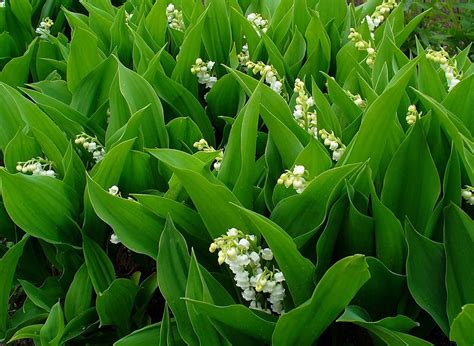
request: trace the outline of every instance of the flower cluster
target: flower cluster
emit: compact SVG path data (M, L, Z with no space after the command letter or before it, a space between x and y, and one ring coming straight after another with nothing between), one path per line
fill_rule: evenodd
M185 30L185 26L183 18L183 14L181 10L176 9L174 5L171 3L167 5L166 12L167 20L168 22L168 26L172 29L179 31L183 31Z
M414 125L416 122L421 116L422 112L418 112L416 106L414 105L410 105L408 108L407 116L406 117L406 121L408 124L409 125Z
M453 58L451 58L447 52L443 48L439 51L431 50L433 49L428 49L426 53L426 58L433 61L436 63L440 64L441 69L444 71L447 82L448 88L448 92L452 90L460 81L462 77L462 73L459 72L457 68L457 61Z
M224 157L224 153L223 150L218 150L214 149L211 145L210 147L208 143L205 139L200 139L200 140L194 143L193 146L200 151L209 152L219 152L218 156L215 159L215 161L213 165L215 170L218 171L220 170L221 164Z
M372 47L370 42L365 41L360 33L355 30L354 28L350 28L350 33L348 37L354 44L354 45L358 50L363 51L365 50L367 53L366 63L371 67L374 65L376 56L376 52L374 48Z
M81 145L89 152L92 153L93 158L96 163L100 161L104 158L105 154L105 150L96 137L92 137L84 133L80 133L82 134L77 135L75 141L76 144Z
M462 196L466 202L470 205L474 205L474 187L466 185L466 188L462 190Z
M273 254L270 248L261 248L257 243L257 238L253 235L244 234L243 232L234 228L230 228L226 234L220 237L216 238L210 246L209 250L212 254L218 249L218 264L226 263L234 275L234 279L237 287L241 288L243 298L250 303L250 308L281 314L284 313L283 304L283 300L285 296L285 290L283 286L285 279L283 273L281 272L272 265ZM270 308L267 307L267 302L270 303Z
M267 32L268 28L268 21L264 19L263 18L261 14L256 13L252 13L248 14L247 19L252 25L255 30L260 37L260 30L265 33Z
M40 35L40 38L44 38L43 39L47 38L50 33L50 30L51 28L54 24L53 20L51 20L48 16L41 21L39 25L36 29L36 33Z
M52 169L53 162L43 158L39 157L35 158L29 160L25 162L18 162L16 168L17 171L25 174L30 173L36 176L47 176L55 178L57 173Z
M204 62L201 58L197 58L194 65L191 68L191 72L198 77L198 83L203 84L210 89L216 83L217 79L216 77L211 75L215 62L212 61Z
M362 99L362 97L358 94L353 95L350 91L346 90L345 91L345 92L347 95L359 108L364 109L368 106L367 105L366 100Z
M278 73L275 68L271 65L267 65L260 61L255 63L249 60L246 64L247 69L251 69L253 74L259 74L265 78L265 83L270 86L270 88L279 94L282 94L283 80L279 78Z
M5 5L5 0L0 0L0 8L4 8L6 4Z
M377 6L374 12L371 16L366 16L365 21L366 19L370 32L371 30L371 36L378 26L380 26L393 9L397 7L398 3L394 0L384 0L382 4Z
M294 91L299 94L296 100L296 105L294 110L293 115L297 122L300 127L306 130L309 134L315 138L317 138L318 134L317 125L317 114L313 107L314 107L314 101L312 97L309 97L306 91L304 82L297 78L295 82Z
M320 138L324 140L324 145L328 147L333 153L332 158L334 161L338 161L341 157L345 151L346 147L339 138L335 136L333 132L330 133L324 129L323 129L319 131Z
M277 182L278 185L283 185L288 189L291 185L295 189L298 194L302 193L306 187L306 180L304 177L307 173L304 166L300 165L296 165L293 170L294 171L287 170L281 175Z
M242 46L242 50L238 55L239 64L244 67L245 70L247 70L247 64L250 60L250 57L248 49L248 45L247 43Z

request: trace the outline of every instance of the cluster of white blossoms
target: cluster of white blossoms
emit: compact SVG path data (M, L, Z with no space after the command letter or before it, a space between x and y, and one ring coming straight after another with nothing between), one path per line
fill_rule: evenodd
M273 312L279 314L284 313L283 302L285 295L285 290L283 286L285 279L283 273L274 267L272 262L273 258L273 254L270 248L261 248L257 243L257 238L253 235L244 234L243 232L234 228L230 228L226 234L213 240L209 248L209 252L213 253L218 249L218 264L226 263L234 275L234 279L237 287L241 288L243 298L250 303L250 308L261 310L269 313ZM268 306L270 302L270 309Z
M191 72L198 77L198 83L205 85L209 89L213 87L213 85L217 82L217 78L214 76L212 76L212 70L215 64L216 63L212 61L204 62L201 58L197 58L194 65L191 68Z
M179 10L175 8L174 4L170 3L169 3L166 9L166 17L167 15L168 26L172 29L179 31L183 31L185 30L185 26L182 11Z
M466 186L465 189L462 189L462 196L465 201L470 205L474 205L474 187L470 186Z
M263 18L261 14L257 13L251 13L247 15L247 19L252 25L252 26L260 37L260 30L264 33L266 33L268 29L268 21Z
M417 120L421 117L422 112L418 112L416 106L414 105L410 105L408 108L407 116L406 117L406 121L410 126L415 124Z
M382 4L377 6L374 12L371 16L366 16L365 19L367 22L369 29L371 33L371 37L374 38L373 33L377 27L381 25L388 16L392 10L398 6L398 3L394 0L384 0Z
M242 46L242 50L238 55L239 64L246 70L247 70L247 64L250 60L250 57L248 49L248 44L246 43Z
M287 170L281 175L277 182L278 185L283 185L287 188L292 187L299 194L303 192L306 187L307 182L304 176L308 173L303 165L296 165L293 170L294 171Z
M40 35L40 38L47 38L50 33L50 30L51 28L54 24L53 20L51 20L48 16L41 21L39 25L36 29L36 33Z
M339 138L334 135L334 131L330 133L324 129L323 129L319 131L320 138L324 140L324 145L328 147L333 153L331 158L335 161L338 161L341 157L345 151L346 147Z
M35 176L47 176L55 178L56 174L52 168L53 162L43 158L39 157L35 158L29 160L25 162L18 162L16 168L17 171L25 174L30 173Z
M92 137L84 133L80 133L82 134L77 135L75 141L76 145L82 145L88 152L92 153L93 158L96 163L100 161L104 158L105 154L105 150L96 137Z
M306 130L309 134L315 138L319 137L318 136L317 121L317 114L314 108L314 102L313 98L309 96L305 89L305 83L299 79L295 80L294 92L298 93L296 100L295 111L294 109L293 115L297 122L300 127Z
M219 171L221 166L222 161L224 157L224 153L223 150L218 150L214 149L211 145L210 147L208 143L205 139L200 139L200 140L194 143L193 146L200 151L209 152L219 152L218 156L215 159L213 166L216 171Z
M439 51L431 50L433 49L428 49L426 53L426 58L433 61L436 63L440 64L441 69L444 71L447 82L448 88L448 92L452 90L460 81L462 77L462 73L459 72L457 68L457 61L453 58L451 58L447 52L443 48Z
M363 98L359 95L361 94L352 94L349 90L345 90L346 95L356 104L359 108L364 109L367 107L367 103L366 100L362 99Z
M374 65L376 56L376 52L374 48L372 46L370 42L365 41L362 37L362 35L353 28L350 28L350 33L348 37L354 44L354 45L358 50L363 51L365 50L367 53L366 63L371 67Z
M278 72L276 70L272 65L267 65L259 60L256 64L252 61L248 61L246 64L247 69L252 70L252 74L259 74L265 78L265 83L270 86L270 88L279 94L282 94L283 80L279 78Z
M0 0L0 8L4 8L6 4L5 1L6 0Z

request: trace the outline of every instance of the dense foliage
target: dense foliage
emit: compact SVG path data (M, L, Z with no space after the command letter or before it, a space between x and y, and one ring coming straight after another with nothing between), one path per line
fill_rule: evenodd
M469 47L453 52L415 40L414 54L401 51L430 12L421 12L409 21L405 17L406 4L389 0L370 0L357 6L344 0L183 0L129 0L121 4L106 0L5 0L0 7L0 341L33 340L36 345L92 344L139 345L197 344L212 345L246 344L304 345L353 344L424 345L449 339L460 345L474 344L474 224L472 220L474 200L474 68L469 56Z

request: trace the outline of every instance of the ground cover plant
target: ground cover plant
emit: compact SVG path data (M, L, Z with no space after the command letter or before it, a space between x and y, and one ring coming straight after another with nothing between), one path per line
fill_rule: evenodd
M405 19L405 2L370 0L358 5L341 0L187 0L70 1L0 0L0 343L33 342L38 345L201 345L315 345L424 345L454 342L461 346L474 344L474 225L472 221L474 198L474 68L469 56L470 46L454 51L421 42L413 34L430 12ZM415 40L415 51L401 50L407 40Z

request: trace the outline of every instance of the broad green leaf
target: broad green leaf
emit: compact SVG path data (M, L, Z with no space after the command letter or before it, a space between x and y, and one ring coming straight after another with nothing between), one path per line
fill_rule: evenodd
M349 306L341 317L338 318L337 322L342 322L353 323L362 327L374 334L388 345L399 346L411 345L418 346L430 345L432 344L414 336L407 334L411 329L419 325L418 323L403 315L398 315L394 317L388 317L378 321L372 321L368 320L366 312L362 309L356 306Z
M64 317L62 309L59 301L51 309L48 318L45 323L42 327L40 331L40 336L41 344L44 345L58 346L64 330Z
M449 325L446 310L446 303L447 297L445 288L446 262L443 245L432 241L420 234L409 224L406 225L406 237L408 245L408 254L406 267L408 288L416 303L429 313L444 332L446 335L449 330Z
M130 318L138 288L131 280L121 278L113 281L108 288L97 296L96 305L97 312L99 316L101 326L108 325L114 325L118 327L119 331L122 335L126 334L130 328Z
M98 216L112 227L114 231L122 243L130 249L138 253L145 254L155 259L158 248L158 243L164 224L163 220L135 201L111 195L98 184L92 178L88 177L87 186L87 191L90 197L91 203ZM132 229L129 225L135 225Z
M271 219L284 229L288 234L294 238L302 235L313 230L322 223L326 215L328 206L334 201L343 185L344 180L350 177L360 166L359 164L353 164L329 170L321 174L310 182L304 191L300 194L289 197L281 201L272 212Z
M23 86L28 80L30 72L30 65L32 60L34 49L36 45L36 39L31 42L26 51L21 57L14 58L8 62L0 72L0 81L14 87L19 86Z
M275 326L275 323L258 315L250 309L242 305L217 306L209 303L197 301L190 299L186 299L187 302L194 305L197 311L225 325L236 329L246 336L248 335L265 343L270 343ZM237 319L241 323L235 323Z
M459 345L469 345L474 343L474 332L472 328L474 324L474 304L468 304L463 306L461 311L452 322L449 338L455 342Z
M115 272L113 264L101 246L87 236L83 235L83 249L86 267L90 281L96 293L101 294L108 288L115 278Z
M110 119L110 123L107 132L112 134L126 123L132 114L150 105L150 107L145 108L143 117L148 126L142 126L142 130L146 147L152 147L158 146L160 147L168 147L168 135L165 127L163 111L161 103L158 97L150 84L142 77L135 72L126 68L126 67L119 63L116 79L112 86L110 108L112 115ZM112 95L120 101L112 102Z
M161 323L156 323L137 330L114 343L114 346L158 346L159 344L158 340L160 333Z
M201 344L208 342L214 345L227 345L227 344L212 324L206 313L202 313L192 302L187 302L187 309L190 320L193 327ZM200 270L199 265L193 252L191 256L191 259L185 294L187 299L206 302L213 304L212 295Z
M181 84L194 95L197 95L197 78L191 73L190 69L200 55L201 41L205 21L209 7L207 7L205 11L196 19L196 23L191 27L187 29L183 42L180 48L180 53L177 58L177 62L171 78Z
M4 151L4 155L5 167L12 173L17 171L16 168L19 162L25 162L33 158L41 156L41 149L36 140L28 135L26 129L19 130L13 139L9 142Z
M97 37L90 32L77 27L77 29L73 32L67 64L67 74L68 86L71 92L75 91L83 78L97 66L103 60L100 55L98 50L97 41L98 41Z
M223 183L210 173L206 163L188 154L174 150L168 149L151 149L150 153L168 166L179 180L186 190L194 204L208 231L212 238L218 237L233 227L245 229L245 224L239 215L230 203L241 205L235 196ZM209 201L213 201L212 205Z
M91 281L89 277L89 273L88 268L84 263L76 273L73 280L70 285L65 298L64 308L64 312L66 320L70 322L74 318L79 315L85 311L91 306L92 296L92 286ZM90 260L91 254L89 252L89 263L94 262Z
M376 192L373 184L370 184L371 190L371 205L374 222L374 228L376 252L378 258L390 269L398 273L403 273L405 269L406 245L403 229L401 223L389 208L382 203Z
M33 236L55 244L63 244L78 245L79 241L79 228L75 221L78 215L79 203L74 191L58 179L42 176L31 176L20 173L14 174L7 173L5 170L0 170L0 177L2 178L3 200L7 211L14 222L26 232Z
M164 101L180 116L188 116L197 124L205 139L212 145L215 143L214 132L212 125L203 107L191 92L182 85L170 78L163 72L157 69L152 70L152 66L151 65L145 76L145 77L153 87L160 98Z
M372 257L367 257L367 262L371 276L370 280L361 288L352 303L360 306L367 310L373 319L383 318L392 315L396 313L400 302L406 294L407 290L407 285L406 276L394 273L387 268L379 259ZM380 288L383 284L383 289Z
M388 136L382 136L381 133L387 133L392 127L395 120L395 113L402 97L405 89L412 75L418 60L416 59L411 62L399 70L385 90L375 102L370 105L366 112L361 124L360 129L355 138L348 147L342 159L338 164L344 164L358 162L362 162L370 158L369 164L375 176L377 176L378 168L386 149Z
M290 167L307 142L309 135L297 125L285 100L271 89L263 84L262 89L260 109L260 113L270 132L274 137L275 143L286 166ZM229 72L234 76L249 97L257 87L259 82L256 80L236 70L228 69Z
M24 247L28 239L28 235L6 252L0 260L0 340L4 339L9 321L9 302L10 294L18 262L23 252Z
M211 0L206 10L207 14L204 25L205 29L203 31L202 40L208 54L210 60L217 62L215 68L218 73L225 72L224 68L220 64L226 64L232 44L232 40L230 22L228 19L229 13L228 15L227 2L224 0Z
M257 136L259 113L259 105L261 97L261 88L257 87L254 92L247 105L241 112L232 126L225 152L225 156L218 174L218 178L234 191L233 192L243 205L249 208L253 207L253 197L255 161L257 140Z
M343 259L334 264L325 274L319 282L315 289L311 298L304 304L282 315L278 321L272 337L272 343L275 345L310 345L314 343L322 333L337 317L343 309L347 306L358 291L369 279L370 275L365 258L361 255L355 255Z
M446 258L446 278L447 300L447 309L449 321L452 323L461 310L464 305L474 303L474 274L470 268L470 264L474 259L474 224L470 216L465 213L457 206L451 203L444 211L445 220L444 231L444 239Z
M83 311L79 314L74 316L65 327L59 344L65 343L83 334L91 331L99 324L99 320L97 314L96 308L93 307Z
M27 339L31 339L36 342L40 342L39 334L41 329L43 326L43 324L34 324L23 327L19 330L12 336L8 342L11 343L18 340Z
M391 209L397 217L402 221L406 216L417 230L424 232L426 226L440 193L440 183L437 169L431 156L422 125L418 122L412 129L395 154L388 168L385 176L381 199L384 205ZM420 180L424 183L420 184Z
M196 242L207 242L206 245L212 240L209 236L205 229L205 227L198 213L192 209L183 204L165 197L154 195L134 194L133 197L137 199L140 203L158 216L164 219L169 215L170 215L176 225L190 236L193 237Z
M187 277L189 272L190 258L185 240L174 226L172 221L168 216L165 227L160 239L160 243L157 259L157 275L160 291L165 298L172 311L177 323L179 331L183 339L189 344L198 344L199 342L191 324L186 307L186 302L180 298L185 298Z

